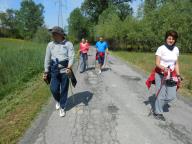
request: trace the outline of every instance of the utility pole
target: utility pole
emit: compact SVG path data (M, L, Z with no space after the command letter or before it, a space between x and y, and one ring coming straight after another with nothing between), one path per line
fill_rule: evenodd
M63 28L64 27L63 22L63 9L62 11L63 4L62 0L58 0L57 3L58 1L58 26L59 26Z

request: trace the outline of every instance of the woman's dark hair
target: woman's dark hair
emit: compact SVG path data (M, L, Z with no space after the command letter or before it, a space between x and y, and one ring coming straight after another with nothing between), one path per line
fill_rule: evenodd
M176 31L170 30L166 32L165 37L165 42L166 40L169 36L171 36L175 39L175 43L177 41L178 37L178 33Z

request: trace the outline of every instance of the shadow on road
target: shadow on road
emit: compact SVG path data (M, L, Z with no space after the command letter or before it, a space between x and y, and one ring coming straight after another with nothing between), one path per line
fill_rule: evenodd
M111 68L102 68L102 72L105 72L111 70Z
M65 110L68 111L79 104L82 103L87 106L90 100L92 99L93 93L92 93L88 91L83 91L85 92L80 92L73 95L69 97L67 101L67 105Z
M154 93L153 95L149 97L147 101L144 101L145 106L146 105L150 104L151 107L154 112L155 108L155 103L156 97ZM169 112L169 108L170 106L171 105L167 104L163 107L163 111L165 112Z
M85 70L88 71L90 71L95 69L95 67L89 67Z
M144 101L145 106L146 105L149 105L149 103L153 111L155 110L155 103L156 97L154 93L153 95L148 98L148 100Z

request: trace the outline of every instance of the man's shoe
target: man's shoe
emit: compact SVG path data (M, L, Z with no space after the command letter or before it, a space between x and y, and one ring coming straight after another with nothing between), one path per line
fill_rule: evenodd
M60 109L60 117L64 117L66 113L64 109Z
M56 110L59 110L60 109L60 105L57 101L56 106Z
M164 114L154 114L156 113L153 114L156 119L164 121L166 120L164 116L162 115Z

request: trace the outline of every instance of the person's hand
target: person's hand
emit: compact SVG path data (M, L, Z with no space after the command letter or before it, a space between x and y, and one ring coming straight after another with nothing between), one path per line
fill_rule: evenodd
M46 80L48 75L48 74L49 73L45 72L43 74L43 80Z
M181 81L184 79L179 75L177 75L178 81L182 82Z
M163 72L166 73L168 72L168 68L166 67L164 67Z
M66 70L66 74L70 76L72 72L70 68L67 68Z

